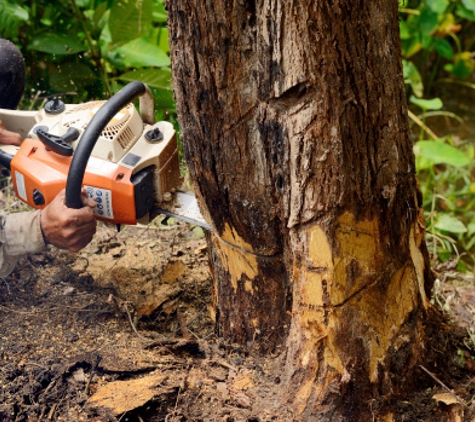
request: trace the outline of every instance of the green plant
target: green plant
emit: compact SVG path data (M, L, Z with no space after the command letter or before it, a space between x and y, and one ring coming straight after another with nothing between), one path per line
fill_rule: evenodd
M444 261L456 256L459 261L458 270L464 270L473 267L475 252L475 184L473 180L475 151L473 144L469 142L455 141L450 136L433 140L421 140L415 143L416 166L423 196L423 204L428 225L428 242L431 246L433 258Z
M400 0L400 30L405 78L409 88L416 97L422 97L430 91L434 82L439 81L468 83L464 80L472 75L475 69L474 53L470 52L475 40L471 27L475 19L475 0L410 0L406 1Z
M461 117L445 108L441 97L448 93L440 88L448 83L475 88L470 79L475 69L475 55L472 51L475 41L472 22L475 22L475 0L400 0L400 26L403 60L403 69L410 105L409 115L414 125L416 165L423 195L423 202L428 224L428 239L434 259L444 261L455 256L459 263L459 269L473 268L475 252L475 189L474 148L471 140L463 140L453 132L441 137L438 121L448 119L460 127L464 123ZM435 98L429 98L435 92L440 95ZM449 91L449 95L454 95L454 91Z
M109 97L125 83L135 79L145 82L152 90L160 117L164 118L174 107L171 85L171 76L164 0L62 0L58 1L40 0L4 0L0 6L0 25L2 36L17 43L25 57L28 73L27 89L24 97L23 108L34 108L37 98L58 93L75 93L67 100L78 102Z

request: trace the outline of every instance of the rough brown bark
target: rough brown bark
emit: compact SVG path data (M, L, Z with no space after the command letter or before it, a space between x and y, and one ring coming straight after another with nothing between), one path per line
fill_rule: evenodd
M397 392L417 361L422 345L421 325L431 283L420 213L401 66L396 0L324 1L290 0L175 0L167 2L175 93L185 155L203 213L217 230L209 238L211 265L214 272L218 330L226 339L270 351L284 345L287 357L284 375L287 401L305 421L310 417L361 420L369 415L368 399ZM399 371L399 380L390 377L395 368Z

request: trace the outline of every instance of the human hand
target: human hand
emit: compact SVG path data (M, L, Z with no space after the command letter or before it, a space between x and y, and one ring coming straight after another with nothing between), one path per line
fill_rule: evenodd
M2 121L0 119L0 144L7 145L15 145L20 146L21 144L22 139L20 135L20 134L13 132L7 130L4 125Z
M65 190L63 189L55 198L55 199L42 210L40 222L45 242L62 249L66 249L72 252L77 252L83 248L91 241L96 229L96 220L92 210L96 205L95 201L84 192L81 192L81 197L84 207L77 209L68 208L65 203Z

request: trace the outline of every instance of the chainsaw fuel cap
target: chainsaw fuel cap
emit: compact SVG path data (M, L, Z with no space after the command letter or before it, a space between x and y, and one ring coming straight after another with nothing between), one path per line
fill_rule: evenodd
M163 134L158 127L156 127L146 132L145 135L144 134L146 140L153 143L157 143L163 140Z
M63 101L56 97L54 97L46 103L44 107L46 113L56 115L54 114L58 114L62 113L65 109L65 105Z

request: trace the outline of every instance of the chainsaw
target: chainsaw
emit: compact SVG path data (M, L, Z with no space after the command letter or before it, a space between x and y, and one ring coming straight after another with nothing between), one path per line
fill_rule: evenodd
M155 122L153 97L148 87L141 82L135 81L128 84L107 101L94 101L75 105L67 104L56 98L49 100L41 111L20 111L0 109L0 119L8 130L19 133L24 140L20 147L3 145L0 149L0 164L10 170L16 196L33 208L41 209L51 202L62 189L66 189L66 206L77 209L82 207L81 192L83 188L96 202L95 213L98 219L118 225L147 224L160 214L178 219L211 230L211 226L202 217L193 193L178 190L181 180L175 131L171 123L163 121ZM139 97L139 113L131 101Z

